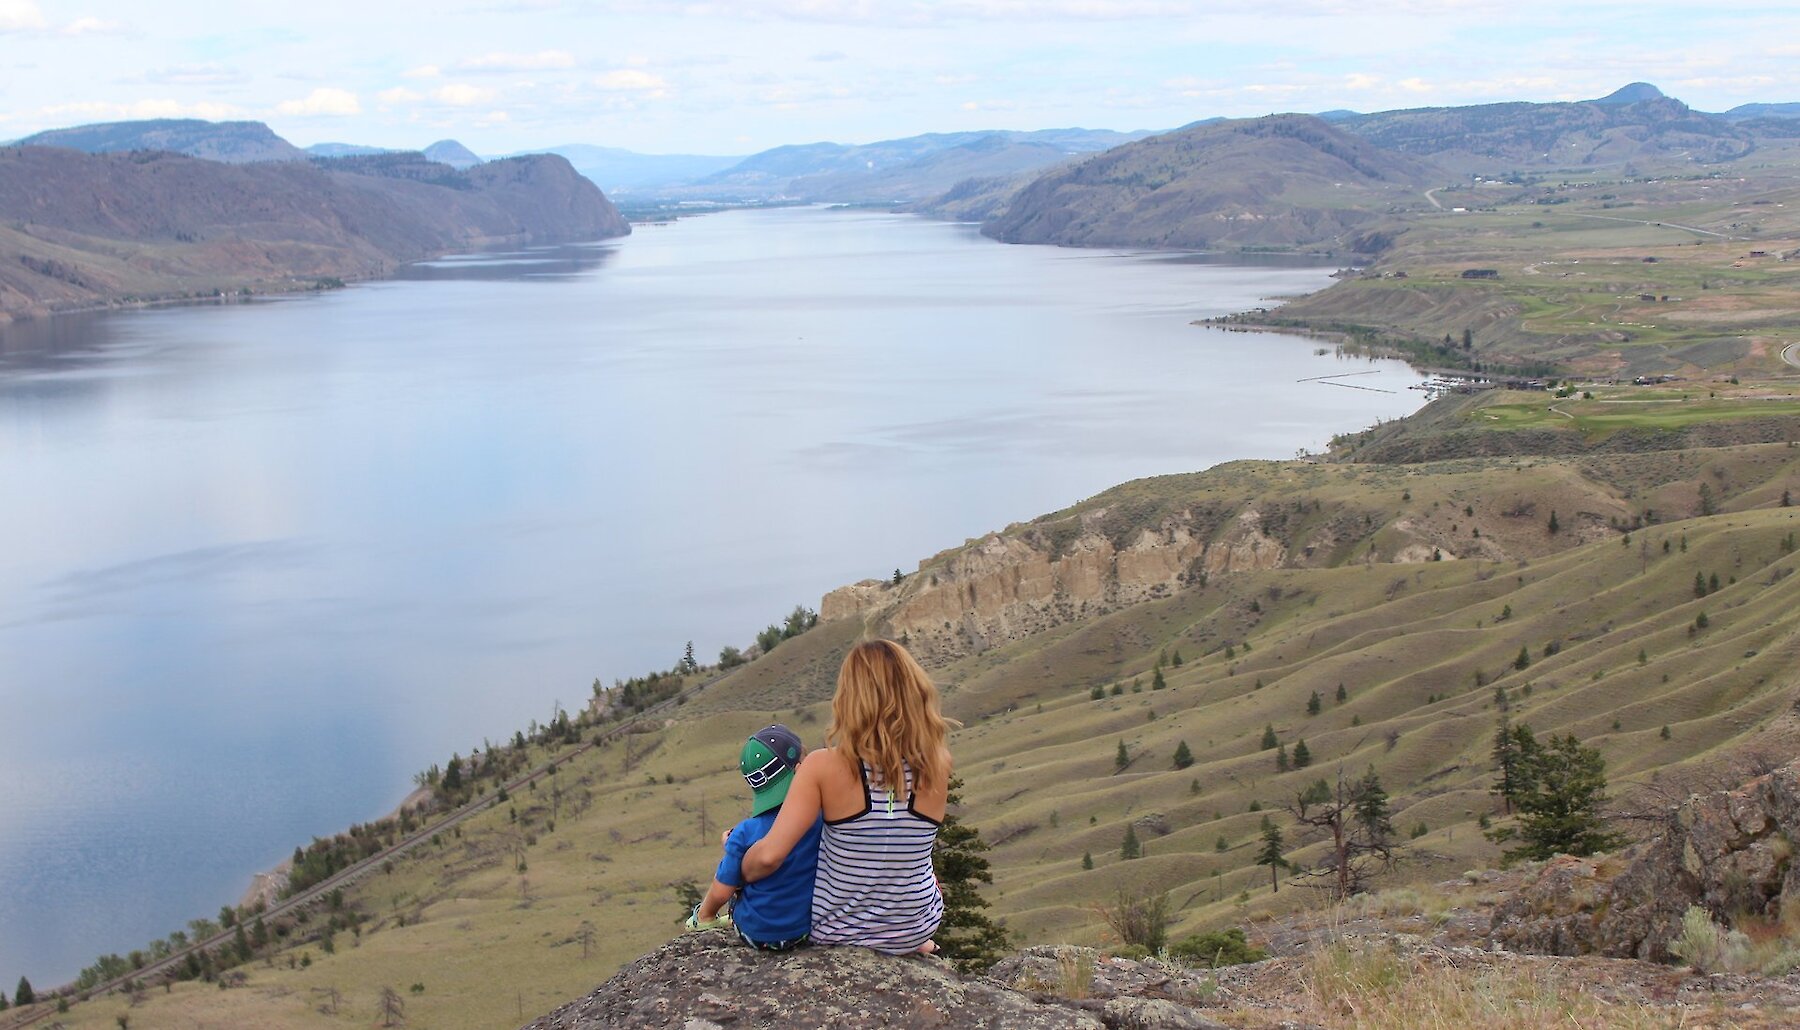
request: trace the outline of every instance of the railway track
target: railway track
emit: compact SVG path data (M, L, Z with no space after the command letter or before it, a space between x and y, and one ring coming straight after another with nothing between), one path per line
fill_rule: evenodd
M264 910L261 915L266 919L296 912L325 899L330 892L354 883L398 856L500 803L501 791L495 790L424 827L383 850L353 864L314 885ZM604 742L622 737L646 720L657 718L695 696L723 678L723 672L650 707L503 784L506 794L529 786ZM79 992L89 999L116 992L134 981L149 981L180 968L190 956L216 950L234 943L235 927L209 937L124 975ZM55 1016L57 998L76 998L78 993L72 985L65 985L40 996L42 1000L29 1007L0 1013L0 1030L19 1030Z

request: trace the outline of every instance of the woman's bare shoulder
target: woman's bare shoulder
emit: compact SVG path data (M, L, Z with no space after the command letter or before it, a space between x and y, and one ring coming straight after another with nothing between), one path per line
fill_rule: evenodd
M828 781L836 779L846 779L850 777L849 769L837 748L819 748L808 753L802 761L800 769L811 775Z

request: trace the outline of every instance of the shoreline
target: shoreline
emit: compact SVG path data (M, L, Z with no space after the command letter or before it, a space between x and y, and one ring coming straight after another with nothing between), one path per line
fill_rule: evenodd
M255 909L260 905L265 908L271 906L278 900L280 892L287 886L292 866L292 858L285 858L270 869L253 873L250 884L241 895L236 905L241 909ZM374 822L398 819L406 810L417 807L431 799L430 787L415 786L387 813L369 821Z

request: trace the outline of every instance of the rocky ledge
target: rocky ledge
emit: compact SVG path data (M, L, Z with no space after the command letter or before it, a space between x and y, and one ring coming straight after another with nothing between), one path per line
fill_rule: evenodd
M938 959L886 956L860 947L811 947L780 954L751 951L724 930L684 935L630 964L590 994L529 1024L525 1030L594 1030L617 1027L705 1030L758 1026L859 1028L864 1027L941 1028L945 1030L1150 1030L1224 1030L1189 1006L1181 980L1151 964L1100 958L1088 949L1033 948L995 968L996 976L963 976ZM1078 999L1058 997L1042 990L1053 986L1065 970L1077 970L1084 982Z
M1716 920L1730 924L1752 916L1774 922L1800 904L1800 866L1792 861L1796 841L1800 841L1800 765L1797 761L1733 789L1693 795L1671 812L1658 835L1617 859L1560 857L1547 865L1538 879L1495 908L1492 939L1512 950L1561 955L1595 954L1663 961L1670 959L1669 944L1681 934L1683 914L1691 906L1703 908Z

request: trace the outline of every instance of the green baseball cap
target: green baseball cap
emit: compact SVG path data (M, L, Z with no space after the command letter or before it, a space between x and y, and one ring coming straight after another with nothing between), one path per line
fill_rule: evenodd
M740 771L753 791L752 815L759 815L781 805L784 801L803 750L800 738L784 725L774 724L761 729L747 739L740 753Z

